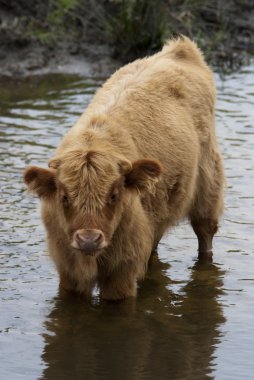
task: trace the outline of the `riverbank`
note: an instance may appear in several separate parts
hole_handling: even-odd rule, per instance
[[[56,73],[73,73],[89,76],[109,73],[122,64],[141,56],[150,54],[161,48],[164,41],[170,36],[182,33],[187,35],[196,40],[205,53],[207,59],[212,66],[222,71],[228,71],[237,69],[242,65],[248,63],[249,58],[254,52],[254,0],[231,0],[224,2],[217,0],[210,2],[206,0],[174,0],[162,1],[142,0],[136,1],[96,0],[47,0],[43,2],[36,0],[0,0],[0,75],[9,77],[26,76],[37,74]]]

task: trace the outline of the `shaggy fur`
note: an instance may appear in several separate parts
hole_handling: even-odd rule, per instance
[[[50,161],[48,170],[35,167],[27,168],[23,177],[29,188],[42,198],[42,218],[47,230],[49,250],[60,275],[60,287],[90,296],[93,287],[97,284],[104,299],[116,300],[136,295],[136,281],[144,276],[149,258],[166,230],[184,218],[189,219],[198,238],[200,258],[210,256],[213,236],[217,229],[218,221],[223,209],[223,195],[224,179],[222,161],[216,140],[214,107],[216,94],[212,74],[197,46],[186,37],[168,42],[159,54],[130,63],[117,71],[99,90],[85,112],[62,140],[54,158]],[[83,234],[100,232],[101,245],[92,255],[77,247],[77,231]]]

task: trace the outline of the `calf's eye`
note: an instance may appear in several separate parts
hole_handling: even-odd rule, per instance
[[[65,207],[68,206],[69,202],[68,198],[65,194],[62,198],[62,202]]]
[[[115,192],[111,194],[110,198],[110,202],[108,203],[113,204],[114,204],[118,201],[119,197],[119,193],[117,192]]]
[[[111,201],[112,203],[116,202],[117,198],[117,195],[115,194],[114,193],[111,197]]]

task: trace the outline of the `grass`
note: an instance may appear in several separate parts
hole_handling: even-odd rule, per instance
[[[166,6],[164,1],[142,0],[137,1],[124,0],[115,3],[108,15],[104,21],[106,37],[109,44],[114,47],[114,55],[125,61],[150,53],[161,48],[165,39],[166,31],[166,21],[165,14]]]

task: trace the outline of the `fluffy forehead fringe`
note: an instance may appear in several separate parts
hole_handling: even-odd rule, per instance
[[[105,204],[106,197],[113,183],[120,175],[117,164],[112,156],[106,152],[95,151],[91,150],[87,152],[80,150],[73,150],[65,153],[64,156],[54,159],[53,164],[57,169],[57,176],[59,181],[63,184],[76,207],[80,208],[84,208],[89,211],[102,208]]]

